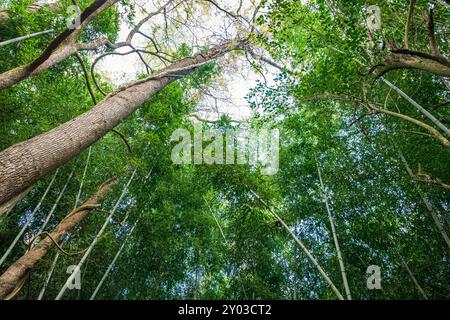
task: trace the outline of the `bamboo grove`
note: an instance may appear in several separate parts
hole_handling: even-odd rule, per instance
[[[297,300],[320,299],[450,299],[450,117],[449,2],[440,0],[370,1],[294,0],[230,1],[208,0],[87,0],[67,1],[0,0],[0,299],[127,299],[278,299]],[[194,134],[197,127],[220,134],[234,130],[269,128],[279,130],[279,168],[274,175],[263,175],[256,164],[174,164],[171,155],[174,145],[171,134],[181,127]],[[252,116],[239,119],[217,107],[231,103],[222,93],[233,91],[233,81],[249,86],[243,97]],[[370,287],[370,270],[378,270],[380,284]],[[134,68],[133,78],[120,75],[121,69]],[[253,82],[245,78],[251,72],[257,79]],[[125,61],[134,56],[133,65]]]

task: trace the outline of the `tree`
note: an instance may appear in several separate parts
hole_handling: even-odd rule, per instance
[[[59,13],[46,6],[34,12],[31,0],[7,1],[7,18],[2,23],[0,39],[7,40],[50,28],[56,30],[53,42],[48,34],[0,47],[0,71],[4,74],[21,66],[45,66],[57,52],[72,46],[104,41],[96,50],[80,50],[0,91],[0,204],[0,255],[0,284],[5,296],[21,299],[260,299],[448,299],[450,295],[448,188],[450,177],[448,167],[448,80],[445,76],[447,32],[448,6],[442,1],[379,2],[382,25],[374,27],[365,1],[248,1],[174,0],[147,2],[77,0],[89,21],[79,30],[66,29],[68,1],[58,2]],[[279,129],[280,152],[278,173],[269,177],[260,174],[260,164],[219,165],[199,164],[175,165],[171,160],[173,132],[181,128],[192,134],[200,127],[224,134],[224,148],[229,143],[226,131]],[[127,188],[112,187],[99,206],[79,213],[76,208],[91,200],[101,183],[115,176]],[[373,265],[380,267],[383,290],[368,290],[366,270]],[[245,100],[252,113],[247,119],[233,113],[245,104],[233,100],[247,86],[252,87]],[[64,290],[74,276],[67,273],[68,266],[79,266],[81,290]],[[389,60],[402,62],[394,69]],[[134,69],[125,76],[120,74],[124,69]],[[204,140],[204,147],[217,141]],[[98,9],[111,3],[100,15]]]

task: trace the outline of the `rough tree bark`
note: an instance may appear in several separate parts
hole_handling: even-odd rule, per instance
[[[0,153],[0,205],[16,196],[63,164],[69,161],[102,137],[135,111],[150,98],[176,79],[184,76],[194,71],[198,66],[212,61],[230,51],[240,49],[245,42],[234,40],[223,43],[204,52],[182,60],[167,67],[145,79],[131,83],[109,95],[92,109],[50,131],[23,142],[14,145]]]
[[[50,234],[51,238],[47,236],[43,239],[34,247],[9,267],[0,277],[0,299],[6,299],[11,292],[17,287],[27,274],[50,250],[54,245],[53,239],[58,242],[84,220],[91,210],[100,206],[101,199],[110,191],[116,180],[110,180],[102,185],[94,196],[86,201],[84,204],[67,215]]]
[[[388,66],[387,70],[402,69],[415,69],[429,72],[437,75],[446,77],[450,77],[450,69],[449,64],[438,61],[431,59],[426,59],[426,58],[411,54],[410,55],[404,54],[397,54],[395,55],[388,55],[384,57],[384,63]]]
[[[0,206],[0,216],[4,215],[4,214],[8,215],[8,214],[17,203],[19,202],[31,191],[32,187],[33,186],[31,186],[20,194],[11,199],[7,202]]]

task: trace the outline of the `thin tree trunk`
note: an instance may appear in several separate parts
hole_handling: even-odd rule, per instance
[[[49,284],[52,277],[58,261],[60,256],[60,252],[58,251],[55,256],[45,281],[40,292],[37,300],[42,300],[48,285]],[[87,171],[91,155],[92,149],[92,147],[89,147],[88,155],[86,161],[82,177],[77,195],[77,196],[75,200],[73,211],[77,208],[80,198],[82,192],[83,186]],[[68,234],[63,240],[61,244],[61,247],[63,247],[70,237],[71,234]]]
[[[409,275],[416,287],[419,292],[425,300],[428,300],[428,296],[426,294],[423,289],[418,282],[416,278],[412,272],[404,259],[400,253],[398,253],[398,255],[400,259],[402,264],[407,271]]]
[[[230,41],[217,46],[205,52],[182,60],[145,79],[131,83],[111,94],[92,109],[50,131],[23,142],[14,145],[0,153],[0,206],[4,203],[25,190],[36,182],[76,156],[85,149],[97,141],[135,111],[150,98],[176,79],[191,73],[199,66],[214,60],[227,52],[241,48],[242,42],[238,41]]]
[[[402,152],[399,148],[397,148],[398,152],[403,163],[408,173],[411,178],[414,185],[421,198],[432,218],[443,238],[445,242],[449,248],[450,250],[450,240],[444,228],[431,204],[418,184],[410,167]]]
[[[409,49],[409,34],[411,26],[413,21],[414,13],[414,7],[416,3],[416,0],[410,0],[410,3],[409,8],[407,21],[405,26],[404,37],[404,48]]]
[[[228,247],[230,247],[230,243],[228,241],[220,224],[218,219],[215,214],[212,210],[207,201],[205,197],[204,196],[204,200],[208,207],[208,208],[216,223],[223,239],[224,239],[225,245]],[[244,286],[244,283],[240,274],[240,267],[239,270],[238,277],[245,297],[248,301],[248,299],[247,293]]]
[[[63,196],[68,185],[71,180],[75,170],[75,167],[70,174],[65,184],[62,189],[59,193],[57,198],[54,203],[50,211],[47,215],[46,218],[36,234],[37,235],[42,232],[44,231],[59,203],[62,197]]]
[[[93,293],[91,297],[90,296],[90,300],[93,300],[102,286],[105,280],[109,274],[115,264],[117,260],[124,248],[127,241],[130,237],[134,230],[136,226],[138,221],[136,221],[126,238],[121,246],[110,264],[101,279]]]
[[[0,266],[2,266],[5,261],[19,240],[20,240],[24,233],[31,223],[33,218],[35,214],[39,209],[47,195],[53,184],[57,175],[58,171],[56,171],[51,181],[47,187],[45,191],[40,200],[32,212],[28,219],[15,238],[8,248],[6,252],[5,252],[0,260]]]
[[[47,277],[41,290],[37,300],[42,300],[48,285],[49,284],[52,277],[58,261],[60,256],[60,252],[58,251],[56,254],[51,266],[51,267],[47,275]],[[65,244],[64,243],[64,239],[63,242],[61,245]]]
[[[30,34],[24,36],[18,37],[4,41],[0,42],[0,46],[4,46],[10,44],[35,37],[38,36],[43,35],[54,32],[54,29],[49,29],[47,30]]]
[[[53,214],[63,195],[72,177],[75,170],[75,167],[70,174],[65,184],[62,189],[59,193],[57,198],[54,203],[49,213],[48,213],[44,222],[36,234],[35,237],[39,235],[39,233],[43,232]],[[30,226],[31,222],[31,218],[24,226],[21,230],[18,235],[8,249],[7,253],[2,258],[0,266],[3,262],[11,252],[12,250],[20,239],[26,229]],[[38,210],[35,208],[34,213]],[[38,208],[39,208],[42,201],[40,203]],[[50,188],[51,186],[52,182],[49,186]],[[46,195],[46,193],[43,194]],[[34,215],[33,213],[32,216]]]
[[[251,193],[270,211],[275,218],[279,221],[292,237],[310,261],[314,266],[325,281],[330,287],[337,296],[339,300],[344,300],[343,296],[337,288],[318,262],[306,247],[290,229],[288,225],[284,221],[273,209],[271,206],[270,206],[251,189]]]
[[[79,48],[79,44],[74,43],[73,41],[69,41],[68,43],[64,44],[59,48],[52,53],[48,59],[47,59],[34,70],[30,71],[30,67],[32,63],[21,66],[15,68],[0,74],[0,90],[7,88],[24,80],[30,77],[35,76],[39,74],[53,66],[59,63],[77,52]]]
[[[377,112],[383,113],[387,115],[393,116],[416,125],[429,131],[429,132],[433,138],[434,138],[446,147],[450,148],[450,141],[445,138],[439,131],[430,125],[416,119],[410,117],[406,115],[395,112],[382,108],[377,108],[370,104],[369,103],[370,108]]]
[[[318,163],[316,163],[320,182],[323,194],[323,196],[326,206],[331,227],[331,229],[335,246],[339,263],[345,291],[348,300],[352,300],[350,289],[348,283],[346,271],[343,259],[338,240],[333,217],[331,211],[325,189],[322,179],[320,167]]]
[[[0,299],[5,299],[17,286],[20,282],[27,274],[50,250],[54,245],[53,238],[57,243],[67,234],[70,232],[83,221],[91,210],[100,206],[101,199],[110,191],[115,181],[108,181],[101,186],[97,192],[96,195],[89,199],[81,206],[67,215],[50,234],[51,238],[48,236],[43,239],[34,247],[8,268],[0,277]]]
[[[80,199],[84,183],[88,167],[92,151],[92,146],[90,146],[88,150],[88,154],[83,172],[83,173],[79,188],[75,202],[74,206],[74,210],[76,208]]]
[[[388,86],[399,94],[424,115],[438,127],[443,131],[449,136],[450,136],[450,130],[437,119],[429,112],[410,97],[400,89],[386,79],[382,77],[382,79]]]
[[[131,175],[127,183],[124,187],[120,196],[112,210],[110,212],[103,225],[84,254],[80,261],[61,289],[55,300],[60,300],[63,296],[69,285],[73,280],[79,271],[97,243],[109,224],[114,214],[128,190],[129,186],[133,179],[136,173],[136,168]]]

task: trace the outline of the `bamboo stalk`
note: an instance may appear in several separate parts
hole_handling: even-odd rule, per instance
[[[450,136],[450,130],[424,108],[397,87],[386,79],[382,77],[382,79],[389,87],[395,91],[404,98],[412,105],[417,109],[430,120],[438,127],[442,130],[449,136]]]
[[[414,185],[421,198],[432,218],[443,238],[445,242],[449,248],[450,250],[450,240],[446,232],[435,211],[432,207],[431,204],[420,187],[417,182],[414,178],[414,175],[409,165],[402,152],[398,147],[397,150],[404,165],[408,173],[411,178]]]
[[[53,184],[58,173],[59,169],[58,169],[53,176],[51,181],[47,187],[45,191],[40,200],[29,217],[27,221],[17,235],[0,260],[0,266],[3,266],[2,265],[10,254],[17,243],[19,241],[26,230],[30,225],[32,221],[32,218],[39,209],[46,197]]]
[[[42,287],[38,297],[37,300],[42,300],[48,285],[52,277],[58,261],[60,256],[60,252],[58,251],[55,256],[50,269],[47,275],[47,277]],[[91,155],[92,146],[90,146],[89,149],[82,177],[77,195],[74,205],[74,210],[76,209],[80,198],[84,182],[86,175],[89,162]],[[68,234],[64,239],[61,244],[61,246],[65,246],[64,245],[68,240],[69,239],[71,234]]]
[[[43,31],[27,35],[11,39],[1,42],[0,43],[0,47],[3,46],[13,43],[17,42],[41,35],[42,35],[55,32],[54,31],[54,29],[51,29]]]
[[[320,167],[318,163],[316,163],[320,182],[323,193],[323,197],[325,202],[331,227],[331,229],[335,246],[338,259],[342,277],[345,291],[348,300],[352,300],[350,289],[348,284],[347,275],[343,259],[338,240],[333,217],[329,204],[322,178],[321,173]]]
[[[270,211],[275,218],[279,221],[292,237],[310,261],[318,271],[321,276],[325,281],[331,288],[338,298],[340,300],[344,300],[343,296],[337,288],[318,262],[306,247],[290,229],[288,225],[284,221],[273,209],[271,206],[270,206],[251,189],[251,193]]]
[[[128,190],[129,186],[135,175],[137,170],[135,169],[131,175],[127,183],[124,187],[120,196],[115,205],[110,212],[103,225],[95,237],[80,261],[77,265],[73,272],[69,277],[63,286],[55,299],[56,300],[60,300],[63,296],[69,285],[73,280],[86,260],[88,258],[97,242],[98,242],[100,238],[103,234],[110,221],[122,200]]]
[[[97,286],[89,300],[93,300],[102,286],[105,280],[109,274],[116,262],[121,253],[124,248],[127,241],[131,236],[136,226],[138,221],[136,221],[126,238],[119,249],[112,261],[105,272]]]

